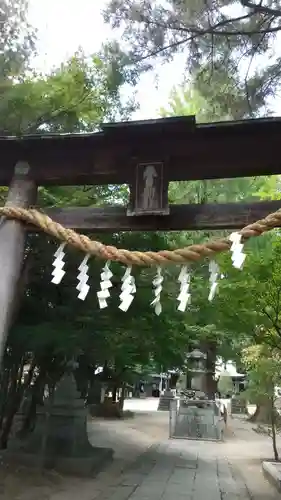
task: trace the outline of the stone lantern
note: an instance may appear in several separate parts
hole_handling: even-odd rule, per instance
[[[65,372],[59,381],[52,396],[45,401],[44,406],[38,408],[35,429],[25,440],[16,439],[11,443],[5,455],[12,460],[21,464],[27,464],[55,470],[59,473],[90,477],[97,473],[111,461],[113,456],[113,449],[92,446],[89,441],[87,431],[87,409],[81,396],[77,389],[74,373],[78,366],[77,362],[72,360],[68,364]]]
[[[205,386],[206,367],[206,363],[207,355],[198,349],[194,349],[194,350],[187,354],[188,365],[187,374],[187,385],[189,385],[188,381],[190,381],[190,387],[186,387],[194,390],[204,392]]]

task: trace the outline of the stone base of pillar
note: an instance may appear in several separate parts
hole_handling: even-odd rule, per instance
[[[104,448],[92,447],[92,450],[88,457],[57,457],[55,461],[53,457],[49,457],[45,455],[39,456],[33,453],[29,453],[23,450],[7,450],[1,451],[1,457],[6,463],[10,463],[27,466],[25,467],[53,470],[61,474],[70,475],[81,477],[93,477],[103,470],[113,459],[113,450],[109,448]]]

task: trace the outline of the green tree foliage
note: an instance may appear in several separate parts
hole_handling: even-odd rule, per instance
[[[253,345],[242,350],[242,360],[247,370],[248,376],[248,386],[245,395],[258,404],[262,406],[268,410],[263,416],[265,419],[265,423],[271,423],[271,434],[275,461],[279,459],[276,440],[276,425],[278,421],[277,412],[275,406],[276,398],[276,387],[280,385],[281,371],[281,364],[280,351],[264,345]]]
[[[223,81],[215,84],[209,85],[209,94],[204,93],[195,78],[193,81],[181,84],[172,88],[168,102],[168,106],[162,107],[160,110],[160,115],[164,117],[167,116],[182,116],[195,115],[197,123],[204,122],[228,121],[229,120],[238,119],[237,114],[240,114],[239,118],[244,118],[244,110],[242,105],[235,113],[228,99],[225,103],[220,95],[227,96],[227,93],[232,91],[227,86],[227,82]]]
[[[234,386],[233,388],[233,383],[232,379],[228,373],[224,372],[224,373],[220,375],[217,386],[218,387],[218,391],[221,393],[221,397],[224,397],[232,394],[233,392]]]
[[[281,282],[281,271],[280,262],[281,248],[279,240],[279,230],[255,240],[247,243],[246,248],[247,257],[242,272],[233,269],[227,257],[222,258],[223,271],[227,277],[221,281],[218,302],[218,322],[222,321],[221,327],[236,333],[236,335],[244,333],[258,343],[265,343],[274,348],[281,349],[281,304],[280,300]]]
[[[7,99],[15,82],[21,81],[24,75],[29,68],[29,61],[31,56],[35,50],[35,32],[27,22],[28,8],[28,0],[0,0],[0,117],[0,135],[4,135],[6,127],[1,123],[3,118],[3,107],[7,103]],[[7,113],[4,118],[7,119]]]
[[[178,53],[186,54],[186,66],[196,77],[198,85],[203,95],[211,99],[219,97],[220,104],[225,110],[226,115],[230,109],[232,116],[238,118],[247,115],[255,116],[266,104],[267,98],[276,93],[280,85],[280,69],[281,59],[274,51],[273,44],[281,28],[280,20],[281,6],[279,1],[273,3],[269,0],[261,2],[244,0],[237,1],[233,0],[197,1],[190,0],[178,1],[169,0],[164,4],[159,0],[148,0],[141,2],[134,0],[111,0],[105,12],[105,19],[114,28],[121,29],[129,48],[129,55],[135,64],[140,64],[144,61],[152,61],[156,57],[169,61]],[[216,96],[218,86],[222,91]]]
[[[11,78],[21,78],[24,71],[27,69],[30,57],[34,50],[35,46],[35,32],[29,24],[27,20],[28,10],[28,0],[1,0],[0,3],[0,96],[6,86],[11,83]]]
[[[196,116],[196,121],[199,122],[215,121],[214,117],[210,115],[212,111],[209,104],[196,88],[194,85],[188,84],[183,84],[178,86],[174,86],[171,91],[168,101],[165,107],[160,108],[160,117],[181,116]],[[219,119],[222,119],[222,113],[219,112]]]
[[[269,176],[267,177],[243,178],[210,180],[183,182],[174,182],[169,184],[169,197],[171,202],[182,203],[209,203],[258,200],[258,199],[267,197],[276,190],[276,176]],[[225,120],[234,119],[233,114],[227,114],[226,110],[222,107],[219,99],[215,95],[213,100],[205,97],[196,86],[195,83],[178,86],[172,89],[167,106],[160,109],[160,114],[162,117],[195,115],[197,122],[211,122],[215,120]],[[219,89],[223,92],[223,86]]]
[[[111,71],[107,62],[102,59],[100,55],[94,55],[90,58],[86,58],[83,53],[77,53],[68,61],[46,76],[25,76],[23,80],[7,87],[0,104],[0,128],[2,135],[9,134],[19,135],[50,132],[54,133],[81,132],[95,131],[102,121],[113,121],[121,117],[126,119],[134,107],[134,102],[130,100],[123,105],[121,104],[119,76],[116,80],[116,74]],[[120,73],[123,68],[119,68]]]

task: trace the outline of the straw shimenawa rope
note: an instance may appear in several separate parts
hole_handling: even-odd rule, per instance
[[[206,257],[211,258],[217,253],[228,251],[232,243],[227,239],[210,240],[202,244],[191,245],[180,249],[170,250],[165,250],[157,252],[150,251],[144,252],[126,250],[106,245],[91,239],[85,235],[78,233],[71,229],[68,229],[53,220],[45,214],[35,209],[26,209],[10,206],[0,207],[0,216],[18,220],[36,226],[46,233],[86,253],[102,259],[120,262],[128,266],[132,265],[143,266],[174,264],[181,264],[191,261],[196,261]],[[277,227],[281,227],[281,208],[265,218],[248,225],[239,231],[242,236],[242,240],[245,241],[252,237],[256,237]]]

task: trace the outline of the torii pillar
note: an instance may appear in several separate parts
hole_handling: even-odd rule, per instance
[[[21,274],[24,257],[26,233],[25,227],[20,221],[7,219],[3,217],[0,223],[0,263],[1,267],[0,282],[0,369],[5,350],[5,346],[8,333],[11,322],[18,284]],[[7,200],[5,206],[12,206],[26,208],[35,203],[37,192],[37,186],[30,176],[30,168],[27,162],[20,161],[15,165],[14,175],[9,190]]]

